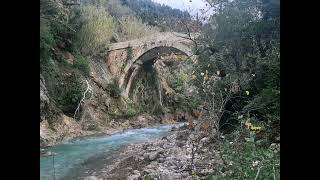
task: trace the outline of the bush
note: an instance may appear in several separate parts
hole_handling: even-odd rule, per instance
[[[188,79],[188,75],[184,72],[180,70],[181,71],[179,71],[175,74],[174,75],[172,79],[172,87],[176,92],[183,93],[184,89],[185,89],[185,85]]]
[[[109,91],[110,96],[114,98],[118,98],[120,97],[122,92],[117,81],[116,80],[112,80],[112,82],[107,85],[108,93]]]
[[[144,24],[141,20],[134,17],[128,17],[121,20],[120,19],[120,24],[119,29],[117,33],[118,39],[119,41],[123,41],[135,39],[143,37],[154,34],[160,31],[159,30],[159,29],[155,27]]]
[[[115,118],[129,118],[134,116],[137,115],[143,111],[142,107],[137,104],[136,104],[132,102],[124,102],[126,103],[126,107],[125,109],[117,108],[113,110],[110,111],[109,114],[110,115]]]
[[[269,144],[262,140],[256,141],[255,136],[256,134],[252,132],[245,139],[247,140],[244,142],[235,142],[235,136],[239,136],[239,130],[231,135],[227,136],[223,144],[221,151],[222,157],[226,165],[218,167],[219,172],[212,175],[212,177],[216,177],[219,179],[237,179],[241,180],[250,179],[254,179],[258,175],[257,179],[274,179],[276,176],[278,180],[280,176],[280,148],[278,144]],[[264,144],[268,144],[267,146]]]
[[[93,6],[86,6],[81,9],[81,25],[80,30],[77,35],[76,42],[76,47],[80,49],[81,53],[86,55],[98,52],[103,48],[106,48],[111,40],[114,28],[113,18],[103,9],[97,8]]]
[[[55,44],[54,36],[50,28],[50,25],[48,21],[44,19],[40,19],[40,62],[48,61],[48,60],[50,56],[50,51],[51,49]]]
[[[76,71],[72,71],[69,73],[65,73],[68,75],[63,75],[59,76],[59,78],[51,82],[54,82],[54,86],[49,89],[48,89],[50,96],[55,100],[56,104],[66,115],[73,116],[78,104],[82,98],[83,92],[85,89],[84,85],[83,87],[83,82],[81,82],[82,78],[80,73]]]
[[[86,58],[78,54],[75,57],[75,61],[73,65],[73,67],[81,71],[85,76],[89,76],[90,72],[90,69],[88,61]]]

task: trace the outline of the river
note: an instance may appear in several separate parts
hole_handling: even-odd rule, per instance
[[[102,165],[103,161],[107,161],[108,157],[117,154],[121,148],[130,144],[146,142],[162,137],[169,134],[172,127],[184,125],[182,123],[178,124],[162,125],[155,127],[128,130],[124,132],[111,135],[95,136],[87,137],[71,141],[46,149],[46,151],[57,153],[53,156],[40,157],[40,180],[65,179],[75,179],[82,176],[80,174],[93,172],[97,166]]]

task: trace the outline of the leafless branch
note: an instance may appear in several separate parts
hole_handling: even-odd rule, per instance
[[[258,177],[261,169],[262,167],[263,166],[259,167],[258,166],[258,170],[254,180],[257,180]]]
[[[75,110],[74,117],[75,120],[76,116],[76,115],[79,110],[80,107],[83,101],[85,100],[86,96],[86,95],[88,91],[92,94],[92,90],[91,86],[90,86],[88,81],[86,79],[85,81],[87,85],[87,87],[83,94],[83,96],[78,105],[77,109]]]

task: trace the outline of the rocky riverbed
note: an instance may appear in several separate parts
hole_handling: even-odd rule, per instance
[[[88,176],[83,179],[91,180],[96,179],[131,180],[138,180],[147,178],[148,176],[154,179],[170,180],[177,179],[203,179],[211,173],[217,170],[218,165],[223,163],[220,154],[215,145],[216,143],[211,140],[207,137],[195,133],[187,128],[187,126],[184,126],[178,129],[173,129],[171,134],[155,141],[138,144],[135,144],[128,146],[121,151],[121,153],[104,167],[91,174],[92,176]]]

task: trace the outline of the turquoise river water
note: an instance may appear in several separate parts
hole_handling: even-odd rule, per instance
[[[94,171],[94,165],[88,165],[88,163],[93,163],[108,157],[112,154],[116,154],[121,148],[127,145],[136,143],[140,143],[163,137],[164,136],[169,134],[172,127],[184,125],[182,124],[161,125],[156,127],[137,129],[128,130],[124,132],[111,135],[107,135],[92,137],[88,137],[70,141],[44,150],[49,151],[56,153],[54,156],[40,157],[40,180],[66,179],[70,179],[70,173],[73,177],[77,177],[77,173],[84,171],[81,167],[86,165],[87,171]],[[82,169],[77,171],[76,169]]]

